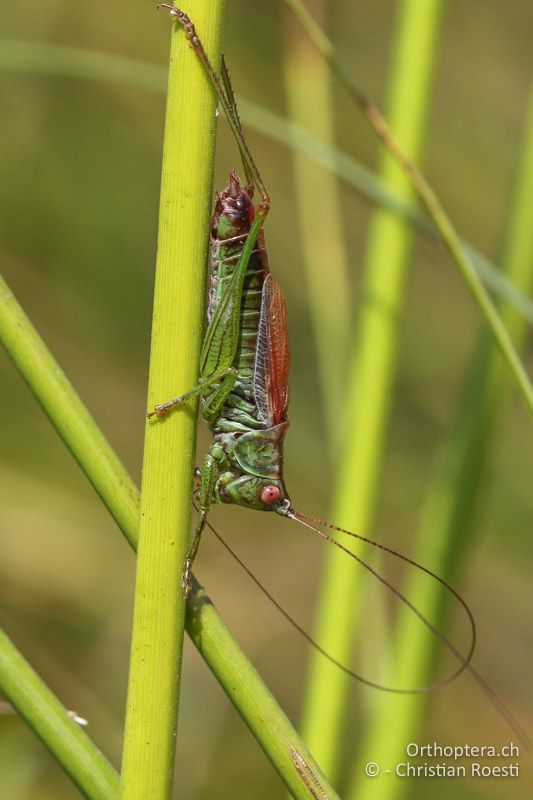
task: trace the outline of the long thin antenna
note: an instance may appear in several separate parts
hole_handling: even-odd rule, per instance
[[[408,689],[399,689],[378,684],[358,674],[339,661],[318,644],[312,637],[283,607],[259,580],[207,519],[206,524],[218,540],[265,596],[287,621],[319,653],[348,676],[371,688],[395,694],[425,694],[447,685],[465,671],[472,676],[502,718],[527,750],[531,750],[531,742],[528,735],[512,713],[476,669],[470,663],[475,645],[475,624],[472,613],[463,599],[445,580],[424,566],[384,545],[349,531],[339,528],[338,530],[386,552],[416,567],[437,580],[451,592],[464,607],[473,628],[473,639],[466,657],[459,652],[446,636],[436,629],[412,603],[398,590],[364,561],[327,534],[314,527],[302,518],[301,512],[295,512],[288,517],[299,522],[323,538],[338,547],[369,571],[415,613],[418,617],[447,647],[461,662],[461,666],[452,675],[445,679],[427,686]],[[317,522],[333,529],[338,529],[332,524],[318,519]]]
[[[324,657],[346,674],[361,683],[375,689],[397,694],[417,694],[426,693],[442,687],[454,680],[465,668],[473,652],[472,645],[466,658],[461,655],[454,647],[407,599],[364,561],[340,545],[341,548],[373,574],[411,608],[416,615],[440,638],[449,646],[463,663],[452,675],[442,681],[423,687],[410,688],[404,689],[385,686],[372,681],[355,672],[338,660],[317,643],[303,627],[287,612],[268,590],[256,577],[230,546],[214,528],[208,520],[207,526],[230,554],[262,592],[292,626]],[[318,533],[324,538],[332,543],[337,544],[334,539],[301,521],[301,523]],[[292,519],[298,519],[295,517],[288,517]]]
[[[438,576],[415,562],[389,549],[388,551],[401,557],[416,567],[422,568],[424,572],[430,574],[449,589],[462,605],[466,612],[471,629],[471,640],[467,655],[463,656],[444,634],[435,627],[416,607],[405,595],[369,564],[328,534],[310,524],[305,515],[295,511],[286,515],[301,524],[335,546],[354,559],[412,611],[421,621],[439,640],[443,642],[461,663],[455,672],[443,680],[427,686],[408,690],[395,689],[388,687],[378,687],[396,693],[421,693],[434,690],[450,683],[465,670],[472,658],[475,649],[476,639],[476,630],[474,617],[466,603],[454,589]]]
[[[357,556],[334,539],[308,523],[313,523],[343,533],[391,555],[414,567],[440,583],[447,591],[453,595],[462,606],[468,618],[472,633],[472,639],[467,662],[471,660],[476,645],[476,628],[473,613],[464,599],[460,594],[450,583],[427,567],[399,552],[383,544],[361,535],[340,527],[324,520],[294,510],[288,516],[304,525],[349,554],[358,561]],[[396,591],[385,579],[375,573],[371,568],[364,564],[367,568],[393,591]],[[463,659],[463,655],[459,654],[459,658]]]
[[[302,524],[352,557],[372,574],[411,609],[417,616],[461,662],[461,666],[453,675],[441,682],[412,692],[425,692],[446,685],[466,670],[474,679],[502,718],[527,750],[531,751],[531,740],[522,726],[488,683],[472,665],[471,661],[476,641],[476,631],[474,617],[466,602],[461,596],[446,580],[423,565],[385,545],[328,522],[296,511],[287,515]],[[466,657],[459,652],[446,636],[436,629],[406,597],[357,555],[327,534],[310,524],[311,521],[350,536],[394,556],[416,568],[436,580],[454,596],[463,607],[469,620],[472,631],[471,645]],[[385,689],[398,693],[396,689]]]

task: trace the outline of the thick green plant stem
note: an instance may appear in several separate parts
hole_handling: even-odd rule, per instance
[[[485,473],[488,452],[495,435],[499,415],[509,388],[508,376],[488,334],[484,333],[468,369],[462,394],[455,413],[455,419],[441,452],[437,470],[423,507],[415,558],[453,583],[464,564],[472,538],[479,489]],[[524,292],[533,289],[533,228],[530,223],[533,204],[533,91],[530,96],[523,150],[518,165],[514,196],[508,223],[502,262],[509,278]],[[375,707],[360,763],[373,759],[383,764],[397,764],[405,750],[405,742],[418,741],[428,697],[405,697],[388,695]],[[433,680],[432,673],[440,648],[433,638],[429,638],[409,616],[402,613],[398,622],[395,664],[398,684],[426,685]],[[423,608],[441,631],[448,605],[434,583],[414,576],[405,592],[418,608]],[[359,770],[354,775],[354,798],[373,800],[395,800],[405,795],[410,785],[402,780],[375,781],[370,788]],[[523,346],[527,329],[522,318],[509,306],[501,305],[501,313],[519,351]]]
[[[34,329],[0,275],[0,338],[5,348],[46,414],[85,472],[92,476],[91,481],[94,487],[122,530],[126,531],[131,544],[131,533],[137,525],[137,514],[135,508],[137,492],[127,473],[84,405]],[[127,502],[115,503],[114,493],[116,484],[123,486]]]
[[[181,580],[188,547],[196,437],[196,402],[162,421],[152,420],[146,426],[135,598],[121,783],[123,800],[168,800],[172,789],[185,607]],[[148,395],[148,407],[184,393],[197,384],[203,323],[207,253],[216,125],[216,99],[200,63],[189,47],[181,26],[173,24],[164,140],[158,242]],[[184,10],[190,10],[214,64],[219,62],[223,9],[223,2],[186,2]]]
[[[378,210],[373,218],[365,263],[362,308],[349,374],[347,438],[337,483],[334,518],[340,525],[363,534],[369,532],[373,519],[393,382],[409,261],[412,232],[409,227],[385,210]],[[392,124],[405,143],[411,157],[418,158],[421,147],[439,24],[441,3],[437,0],[427,1],[422,8],[417,0],[403,0],[401,7],[389,98]],[[338,768],[342,722],[346,704],[347,677],[329,663],[315,657],[313,661],[304,720],[304,738],[318,758],[327,774],[334,777]],[[321,600],[316,639],[342,663],[350,663],[355,631],[355,620],[359,613],[366,581],[355,584],[352,563],[334,550],[329,557]],[[385,152],[381,167],[381,174],[386,184],[402,196],[409,195],[409,184],[390,156]],[[374,632],[376,636],[378,619],[376,614]]]
[[[356,103],[376,134],[405,174],[435,225],[443,242],[457,267],[468,289],[485,320],[497,346],[529,411],[533,414],[533,387],[526,371],[513,345],[512,340],[494,304],[479,279],[469,256],[451,222],[434,191],[407,155],[405,144],[400,137],[396,137],[378,109],[357,86],[346,69],[331,42],[306,9],[300,0],[285,0],[286,4],[299,20],[318,49],[326,59],[344,87]]]
[[[4,632],[0,630],[0,691],[35,732],[85,796],[91,800],[117,800],[119,789],[119,775],[83,730],[69,715],[67,710],[45,684],[19,652]]]

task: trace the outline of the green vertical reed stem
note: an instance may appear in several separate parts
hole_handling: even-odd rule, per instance
[[[484,333],[467,372],[465,383],[452,426],[442,449],[434,481],[430,487],[422,513],[415,558],[453,583],[464,563],[472,537],[478,492],[484,475],[488,452],[509,385],[508,375],[488,333]],[[361,765],[371,760],[390,765],[399,762],[407,742],[418,740],[428,696],[411,697],[386,695],[376,707],[358,768],[353,777],[353,797],[359,800],[394,800],[405,795],[409,785],[405,780],[375,780],[371,786],[361,778]],[[507,275],[520,290],[527,292],[533,288],[533,227],[530,222],[533,205],[533,91],[530,96],[523,150],[521,155],[501,263]],[[426,685],[434,680],[432,673],[440,647],[402,610],[398,624],[395,663],[398,685]],[[434,583],[422,580],[414,575],[405,592],[415,605],[420,608],[442,629],[448,603]],[[500,304],[501,314],[518,350],[523,346],[528,326],[515,308]],[[502,735],[506,732],[501,721]],[[495,730],[499,722],[495,716]]]
[[[195,464],[196,402],[165,419],[148,422],[146,426],[136,584],[122,776],[122,797],[126,800],[165,800],[171,793],[175,752],[180,666],[186,606],[180,584],[189,536],[193,471]],[[195,53],[191,51],[180,25],[173,25],[164,141],[159,226],[148,396],[149,407],[185,392],[197,383],[203,324],[205,280],[215,136],[215,96]],[[212,0],[189,0],[182,9],[190,13],[214,63],[218,65],[223,3]]]
[[[385,210],[378,210],[373,217],[364,267],[364,283],[360,320],[349,370],[348,413],[345,451],[338,476],[334,518],[338,524],[364,534],[371,529],[374,513],[395,368],[412,234],[410,228]],[[430,0],[422,5],[416,0],[404,0],[401,5],[395,45],[388,105],[392,128],[411,158],[417,159],[420,153],[442,5],[439,0]],[[342,749],[342,721],[346,705],[347,677],[323,659],[315,657],[312,664],[305,717],[304,738],[330,777],[336,774]],[[354,583],[353,568],[348,559],[334,551],[328,560],[315,636],[327,650],[343,663],[350,663],[354,640],[354,621],[361,603],[361,589]],[[403,195],[409,195],[408,181],[390,156],[386,154],[382,157],[381,174],[388,186]]]
[[[339,437],[339,415],[342,411],[342,396],[349,327],[351,293],[348,281],[348,261],[342,232],[342,206],[338,191],[338,182],[331,170],[312,161],[301,150],[294,148],[292,152],[299,234],[304,261],[311,319],[314,329],[326,422],[332,446]],[[311,132],[330,147],[335,137],[333,102],[331,94],[331,72],[323,59],[317,59],[314,47],[302,34],[292,16],[287,14],[283,28],[286,40],[284,71],[288,110],[291,122]],[[320,19],[324,14],[324,0],[313,0],[313,14]]]

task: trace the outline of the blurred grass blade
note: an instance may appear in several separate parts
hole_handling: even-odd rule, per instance
[[[172,794],[185,615],[185,602],[180,584],[189,541],[196,438],[197,403],[192,403],[185,413],[175,413],[163,422],[146,423],[143,460],[140,523],[121,783],[123,800],[168,800]],[[216,118],[216,97],[200,61],[191,49],[181,24],[172,23],[167,14],[159,20],[172,30],[165,123],[147,408],[186,391],[197,383],[202,339],[206,277],[199,265],[206,264],[215,148]],[[213,63],[219,63],[223,17],[223,0],[200,0],[194,4],[194,18]]]
[[[296,195],[297,235],[301,242],[306,278],[307,293],[316,346],[326,424],[331,445],[339,439],[340,429],[339,420],[342,413],[342,397],[349,329],[352,291],[348,279],[348,261],[342,227],[342,205],[335,176],[331,170],[308,159],[298,147],[292,150]],[[288,110],[291,121],[333,150],[334,132],[334,113],[330,82],[331,74],[324,60],[316,58],[315,50],[303,36],[291,16],[287,14],[282,23],[285,40],[284,75]],[[323,11],[323,0],[315,4],[315,12]]]
[[[478,492],[485,473],[488,452],[495,435],[498,421],[509,386],[506,372],[490,337],[485,332],[468,368],[461,399],[456,410],[455,420],[440,455],[437,471],[425,502],[414,557],[453,583],[464,566],[472,541]],[[394,764],[404,758],[406,742],[419,740],[428,697],[403,697],[387,695],[375,703],[365,747],[353,776],[353,796],[361,800],[395,800],[403,796],[407,788],[404,781],[382,781],[371,786],[362,776],[361,767],[368,760]],[[530,222],[533,205],[533,90],[530,96],[523,150],[519,161],[514,196],[508,223],[502,262],[510,278],[525,292],[533,290],[533,227]],[[430,683],[439,652],[438,644],[421,633],[420,627],[402,611],[399,617],[395,651],[398,681],[419,685]],[[418,608],[424,608],[440,630],[444,628],[447,605],[437,587],[414,576],[406,592]],[[518,349],[523,347],[527,330],[522,318],[510,306],[501,306],[501,313]]]
[[[6,69],[60,75],[73,78],[95,79],[105,81],[114,81],[158,92],[165,92],[167,84],[167,69],[159,65],[123,56],[82,48],[16,39],[0,39],[0,69]]]
[[[533,388],[528,375],[513,345],[512,340],[494,304],[484,288],[451,222],[433,190],[411,161],[406,152],[407,142],[401,145],[402,137],[393,135],[391,129],[376,107],[357,86],[344,66],[338,54],[324,32],[307,11],[300,0],[285,0],[286,5],[291,9],[339,79],[343,86],[355,102],[387,150],[394,158],[408,179],[433,221],[441,237],[489,328],[528,410],[533,414]]]
[[[119,775],[84,731],[69,715],[67,710],[45,684],[19,652],[4,632],[0,629],[0,691],[38,736],[84,795],[91,800],[115,800],[119,795]]]
[[[430,218],[419,209],[415,203],[401,196],[364,166],[348,155],[305,128],[243,98],[238,98],[239,109],[245,125],[305,155],[312,161],[331,171],[366,197],[409,222],[425,235],[438,240],[439,234]],[[103,52],[22,40],[0,39],[0,69],[6,69],[62,75],[69,77],[121,82],[140,88],[160,92],[166,92],[167,72],[165,68],[151,63]],[[462,244],[480,277],[491,290],[512,304],[533,324],[533,301],[509,281],[508,277],[478,251],[463,240]]]
[[[363,303],[349,371],[347,438],[337,483],[334,517],[335,523],[366,535],[372,526],[399,341],[399,326],[402,315],[413,231],[403,222],[384,210],[377,210],[372,221],[363,273]],[[389,106],[393,126],[405,143],[411,157],[418,158],[421,149],[440,19],[441,4],[436,0],[427,1],[422,8],[417,0],[404,0],[400,6],[389,93]],[[314,657],[307,695],[304,735],[329,776],[336,774],[341,747],[343,714],[346,706],[347,677],[328,662]],[[329,557],[322,595],[315,639],[341,663],[350,663],[355,632],[354,626],[366,582],[355,585],[351,565],[335,551]],[[409,183],[390,155],[386,153],[381,158],[381,174],[385,183],[402,196],[410,196]]]
[[[350,156],[317,136],[306,127],[284,118],[244,98],[238,98],[241,115],[247,126],[305,155],[308,159],[333,172],[342,180],[367,198],[409,223],[425,236],[439,242],[439,233],[432,221],[411,199],[401,196],[394,188]],[[516,307],[529,322],[533,323],[533,300],[510,280],[499,268],[467,242],[462,239],[462,245],[467,252],[479,276],[492,291]]]

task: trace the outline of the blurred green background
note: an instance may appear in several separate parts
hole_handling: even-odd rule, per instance
[[[3,275],[136,480],[140,478],[164,105],[164,93],[112,80],[86,79],[9,68],[9,40],[50,43],[125,56],[165,67],[169,35],[168,20],[147,1],[84,4],[47,0],[37,4],[10,3],[0,8],[0,250]],[[65,704],[90,720],[89,733],[118,767],[120,759],[134,571],[133,555],[4,353],[0,354],[0,410],[0,623]],[[445,3],[424,157],[425,169],[460,232],[489,258],[498,262],[532,76],[533,7],[526,1],[471,0]],[[451,423],[464,372],[481,328],[480,318],[447,256],[420,236],[416,238],[376,529],[384,541],[407,552],[441,437]],[[526,728],[533,729],[531,687],[532,637],[530,419],[512,391],[491,452],[475,533],[461,566],[460,587],[473,609],[480,629],[477,667]],[[335,483],[308,307],[290,149],[253,130],[248,139],[273,199],[267,228],[271,265],[287,294],[292,351],[291,428],[286,444],[286,480],[296,507],[327,518]],[[274,798],[285,796],[282,784],[192,647],[187,642],[177,759],[183,798]],[[293,720],[298,720],[309,650],[206,535],[196,570],[242,645]],[[266,582],[310,628],[324,547],[285,523],[241,510],[215,508],[212,520]],[[285,116],[284,52],[304,41],[275,0],[261,3],[228,0],[224,45],[237,95]],[[329,0],[325,10],[326,28],[357,80],[377,102],[385,97],[397,3],[384,0]],[[0,797],[14,800],[74,799],[79,794],[22,721],[8,715],[0,717]],[[470,679],[464,678],[430,697],[422,742],[499,744],[513,737]],[[527,796],[527,758],[523,755],[520,779],[463,781],[409,781],[409,797],[481,798]],[[359,269],[373,207],[369,200],[341,182],[342,228],[348,253],[354,322],[360,286]],[[372,134],[341,90],[332,84],[338,147],[374,170],[380,153]],[[239,158],[224,123],[220,125],[215,186],[221,189]],[[356,760],[364,695],[350,707],[350,733],[345,746],[347,778]],[[324,303],[328,303],[329,264],[323,263]],[[199,431],[199,453],[207,446],[206,433]],[[331,349],[339,357],[339,343],[332,338]]]

